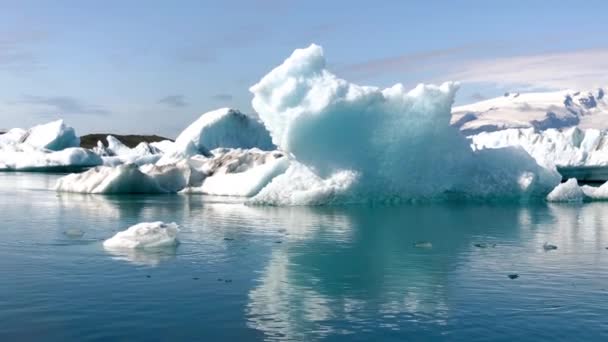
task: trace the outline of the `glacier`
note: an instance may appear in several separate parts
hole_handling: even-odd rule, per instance
[[[592,128],[601,129],[608,129],[608,99],[603,88],[586,91],[564,90],[549,92],[534,92],[526,93],[512,92],[506,93],[502,96],[452,108],[452,124],[457,127],[466,135],[472,135],[484,132],[490,132],[508,129],[531,128],[538,130],[545,130],[551,128],[558,129],[576,126],[582,129]]]

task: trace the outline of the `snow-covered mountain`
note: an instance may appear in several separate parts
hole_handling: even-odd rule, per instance
[[[452,125],[459,127],[465,135],[471,135],[483,132],[489,132],[512,128],[534,128],[538,130],[544,130],[550,128],[562,128],[576,126],[582,129],[590,128],[603,129],[608,129],[608,97],[603,89],[597,89],[592,91],[577,91],[569,90],[550,92],[524,93],[507,93],[503,96],[453,108]]]

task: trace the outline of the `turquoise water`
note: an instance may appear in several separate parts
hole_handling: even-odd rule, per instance
[[[224,198],[174,195],[160,196],[92,196],[50,192],[57,175],[4,173],[0,175],[0,211],[3,221],[0,233],[0,341],[164,340],[297,341],[426,341],[433,340],[470,341],[607,340],[608,327],[608,202],[578,205],[434,204],[387,207],[314,208],[250,208]],[[182,225],[178,248],[156,252],[109,253],[103,249],[101,242],[134,223],[160,220]],[[543,251],[544,241],[557,245],[557,250]],[[415,242],[431,242],[432,248],[415,248]],[[508,274],[519,274],[519,279],[508,279]]]

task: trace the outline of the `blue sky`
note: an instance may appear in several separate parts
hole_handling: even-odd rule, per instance
[[[400,82],[412,87],[421,82],[434,83],[450,80],[463,82],[456,103],[465,103],[497,95],[508,90],[537,90],[571,88],[590,88],[608,84],[608,44],[605,39],[608,1],[587,1],[583,3],[547,1],[292,1],[288,0],[160,1],[0,1],[0,128],[24,127],[62,117],[79,132],[152,133],[174,136],[189,123],[206,111],[225,106],[251,111],[248,88],[296,49],[314,42],[323,46],[330,69],[347,80],[366,85],[388,86]]]

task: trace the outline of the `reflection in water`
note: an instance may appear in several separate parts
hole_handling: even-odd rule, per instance
[[[289,208],[247,207],[237,200],[196,195],[110,196],[59,194],[47,190],[57,176],[0,174],[0,211],[3,215],[3,226],[0,230],[0,272],[0,296],[3,300],[0,319],[17,337],[52,336],[59,340],[82,339],[128,340],[137,339],[171,339],[175,333],[184,339],[225,340],[463,340],[485,340],[501,336],[508,340],[544,340],[557,336],[563,340],[605,340],[608,286],[608,232],[608,203],[574,204],[495,204],[455,203],[408,205],[397,207]],[[105,251],[100,242],[140,221],[179,222],[181,243],[176,249],[155,251]],[[433,248],[413,248],[416,241],[429,241]],[[545,251],[542,246],[546,242],[559,246],[557,250]],[[517,280],[507,278],[510,273],[520,274]],[[141,273],[139,265],[154,266]]]
[[[170,248],[154,249],[120,249],[104,248],[108,253],[112,255],[113,259],[128,262],[134,265],[141,266],[157,266],[162,262],[176,258],[176,247],[168,247]]]

